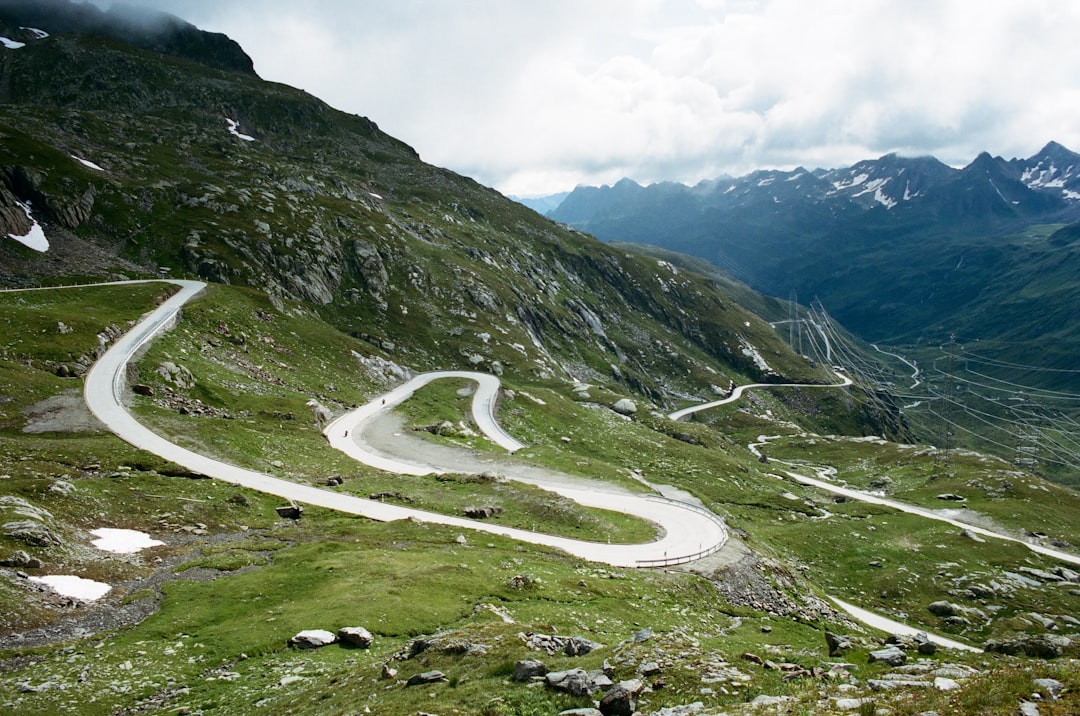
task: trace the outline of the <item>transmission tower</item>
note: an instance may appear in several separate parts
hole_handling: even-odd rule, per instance
[[[943,471],[947,471],[950,464],[953,445],[953,434],[952,407],[955,397],[954,368],[954,351],[956,347],[955,334],[950,334],[950,340],[942,347],[946,352],[946,366],[944,374],[943,397],[943,403],[940,414],[941,420],[941,435],[943,442],[940,454],[941,467]]]
[[[1018,429],[1016,435],[1016,439],[1014,463],[1020,468],[1037,473],[1039,465],[1039,452],[1041,432],[1037,410],[1037,404],[1021,393],[1013,408],[1018,417]]]

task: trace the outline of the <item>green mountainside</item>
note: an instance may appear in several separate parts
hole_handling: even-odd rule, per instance
[[[300,91],[258,79],[236,44],[170,17],[140,24],[84,5],[0,2],[0,128],[0,287],[0,310],[0,711],[23,714],[211,713],[552,715],[562,713],[716,714],[770,713],[1012,714],[1038,692],[1040,713],[1070,713],[1080,708],[1080,569],[1069,561],[1080,541],[1080,496],[995,457],[915,442],[894,401],[872,381],[839,388],[829,361],[788,347],[787,307],[680,255],[606,243],[550,221],[465,177],[425,164],[407,144]],[[450,515],[476,514],[491,524],[606,543],[639,543],[656,537],[656,525],[612,510],[591,508],[496,473],[400,476],[357,463],[327,445],[311,401],[339,415],[421,371],[464,368],[502,376],[498,422],[526,447],[511,458],[474,431],[468,380],[433,382],[394,412],[394,431],[504,467],[530,466],[636,493],[674,494],[722,517],[731,535],[723,549],[705,559],[662,569],[617,569],[504,536],[409,519],[385,523],[307,505],[300,519],[275,497],[200,474],[129,445],[104,430],[82,402],[85,370],[119,336],[175,290],[167,283],[86,284],[161,277],[203,279],[209,286],[129,365],[124,400],[138,420],[186,449],[305,486]],[[973,647],[986,652],[947,649],[855,622],[833,598]],[[369,629],[371,644],[304,649],[288,643],[301,630]],[[100,528],[140,529],[163,543],[126,555],[91,544]],[[62,596],[39,580],[74,575],[111,586],[97,601]],[[762,382],[733,402],[676,422],[666,414]],[[841,494],[843,486],[919,508],[923,515]],[[49,241],[45,252],[21,243],[36,223]],[[824,488],[802,483],[793,473],[833,481]],[[960,518],[1003,539],[938,519]]]

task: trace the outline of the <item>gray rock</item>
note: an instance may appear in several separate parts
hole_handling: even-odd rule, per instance
[[[1027,701],[1023,701],[1020,703],[1019,710],[1020,716],[1039,716],[1040,712],[1037,705],[1035,703]]]
[[[1061,582],[1066,581],[1060,574],[1056,574],[1045,570],[1027,567],[1020,567],[1017,571],[1023,574],[1043,582]]]
[[[883,649],[870,652],[869,657],[869,662],[882,662],[892,666],[898,666],[903,665],[906,661],[906,656],[902,650],[895,646],[891,646]]]
[[[911,679],[869,679],[866,684],[874,691],[884,691],[902,688],[926,688],[931,686],[930,682]]]
[[[1059,699],[1064,687],[1064,683],[1051,678],[1034,679],[1034,684],[1038,690],[1055,700]]]
[[[984,645],[985,651],[1015,655],[1022,654],[1039,658],[1056,658],[1062,656],[1064,650],[1072,644],[1072,640],[1064,636],[1049,634],[1032,635],[1026,634],[1019,634],[1008,640],[1001,641],[995,640],[987,641]]]
[[[1052,569],[1052,573],[1056,574],[1066,581],[1076,583],[1080,583],[1080,574],[1068,568],[1059,566]]]
[[[369,648],[373,642],[373,635],[364,627],[354,626],[356,627],[343,627],[339,629],[337,635],[338,641],[344,645],[359,648]]]
[[[976,542],[982,543],[987,540],[984,539],[976,533],[969,529],[964,529],[960,532],[962,536]]]
[[[633,693],[629,690],[620,685],[616,685],[609,690],[601,699],[599,703],[599,710],[605,716],[633,716],[636,709],[636,699]]]
[[[38,546],[42,547],[59,546],[63,544],[61,538],[44,524],[34,520],[19,520],[3,524],[0,528],[5,536]]]
[[[627,398],[623,398],[616,402],[612,407],[613,410],[618,413],[624,415],[631,415],[637,412],[638,409],[635,402]]]
[[[643,664],[639,667],[640,673],[644,676],[652,676],[661,673],[662,669],[658,663],[650,661]]]
[[[333,633],[326,630],[317,629],[315,630],[305,630],[298,633],[289,639],[288,643],[293,646],[303,649],[318,648],[332,644],[337,640]]]
[[[568,639],[563,649],[564,653],[568,656],[581,656],[590,653],[596,649],[601,648],[603,645],[584,638],[584,637],[575,636]]]
[[[446,682],[449,680],[443,672],[436,670],[429,671],[414,675],[407,680],[406,686],[425,685],[435,683]]]
[[[545,677],[548,673],[548,667],[543,663],[537,660],[520,660],[515,663],[512,676],[512,680],[516,682],[528,681],[535,677]]]
[[[830,656],[834,656],[851,649],[853,645],[847,637],[838,635],[830,632],[826,632],[825,637],[829,650]]]
[[[588,707],[586,708],[578,708],[561,711],[558,716],[603,716],[601,712],[597,709]]]
[[[952,493],[944,493],[937,495],[937,499],[941,500],[950,501],[956,501],[958,502],[967,500],[962,496]]]
[[[588,673],[584,669],[577,668],[569,670],[556,672],[550,672],[544,677],[548,686],[556,690],[568,693],[574,696],[586,696],[590,694],[590,686]]]
[[[945,617],[958,616],[961,612],[961,608],[953,604],[946,601],[937,601],[930,604],[926,609],[936,616]]]
[[[36,569],[41,567],[42,563],[39,559],[32,557],[26,552],[21,550],[17,550],[9,557],[0,562],[0,566],[19,568]]]
[[[636,643],[641,643],[647,641],[652,637],[653,633],[652,628],[643,628],[633,634],[632,641]]]

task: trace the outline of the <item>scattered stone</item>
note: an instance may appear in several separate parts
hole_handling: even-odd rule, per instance
[[[477,507],[467,507],[464,509],[464,513],[467,517],[475,519],[486,519],[502,512],[502,508],[495,506],[487,506]]]
[[[603,716],[601,712],[597,709],[589,707],[584,708],[578,708],[561,711],[558,716]]]
[[[17,550],[10,556],[0,562],[0,566],[16,568],[38,569],[42,567],[42,562],[38,559],[29,555],[26,551]]]
[[[1061,566],[1059,566],[1052,569],[1051,572],[1059,576],[1064,580],[1069,582],[1080,583],[1080,574],[1068,568]]]
[[[320,648],[334,643],[336,639],[335,635],[330,631],[319,629],[314,630],[305,630],[298,633],[288,640],[288,644],[302,649]]]
[[[355,627],[343,627],[338,630],[337,637],[339,642],[346,646],[361,648],[369,648],[373,642],[373,636],[366,628],[357,626]]]
[[[825,637],[830,656],[835,656],[851,649],[854,646],[848,637],[838,635],[830,632],[826,632]]]
[[[987,541],[970,529],[963,529],[961,532],[961,536],[962,536],[976,542],[983,543]]]
[[[1020,567],[1017,571],[1023,574],[1043,582],[1060,582],[1067,581],[1059,574],[1044,570],[1028,567]]]
[[[449,680],[444,673],[438,670],[433,670],[414,675],[407,680],[406,686],[425,685],[435,683],[447,682]]]
[[[339,486],[343,484],[344,480],[341,476],[331,476],[326,479],[326,486],[332,487],[335,486]]]
[[[868,698],[835,698],[834,702],[837,709],[843,711],[855,711],[863,708],[864,704],[873,703],[873,700]]]
[[[632,641],[635,643],[642,643],[649,640],[653,634],[653,630],[647,627],[639,630],[632,635]]]
[[[567,656],[580,656],[588,654],[597,649],[602,647],[603,645],[579,636],[567,638],[563,651]]]
[[[960,683],[955,680],[950,678],[938,676],[934,678],[934,686],[937,690],[944,691],[949,691],[961,689]]]
[[[512,680],[516,682],[529,681],[534,678],[547,676],[549,670],[545,664],[537,660],[520,660],[515,663],[512,676]]]
[[[627,398],[623,398],[613,404],[612,409],[619,414],[628,416],[636,413],[638,409],[635,402]]]
[[[740,658],[760,666],[765,666],[765,661],[759,656],[750,652],[746,652],[741,654]]]
[[[19,520],[3,524],[0,528],[5,536],[25,542],[29,544],[41,547],[59,546],[63,544],[61,538],[49,528],[41,522],[33,520]]]
[[[869,652],[869,662],[882,662],[891,666],[902,666],[906,661],[906,656],[902,650],[895,646],[888,646],[887,648]]]
[[[414,503],[413,499],[398,492],[381,492],[370,494],[368,499],[378,501],[383,501],[387,499],[391,499],[407,503]]]
[[[540,579],[529,575],[513,575],[508,581],[508,587],[516,590],[536,588],[540,583]]]
[[[389,664],[384,664],[381,671],[381,678],[388,680],[395,679],[398,673],[397,669],[390,667]]]
[[[283,518],[297,520],[301,519],[303,511],[303,507],[299,505],[294,504],[286,506],[282,506],[275,508],[278,515]]]
[[[633,716],[636,709],[636,699],[634,694],[628,689],[621,685],[615,685],[602,697],[599,703],[599,710],[605,716]]]
[[[936,616],[943,617],[951,617],[960,615],[962,609],[954,604],[944,601],[937,601],[930,604],[926,609]]]
[[[1059,699],[1064,687],[1064,683],[1051,678],[1040,678],[1034,680],[1034,684],[1040,691],[1053,700]]]
[[[961,502],[966,501],[965,497],[952,493],[945,493],[935,496],[940,500]]]
[[[657,662],[650,661],[643,664],[639,667],[639,670],[642,675],[648,677],[657,675],[663,670]]]
[[[467,540],[465,536],[462,534],[460,534],[456,537],[455,542],[460,545],[465,545],[467,544]]]
[[[756,707],[781,705],[794,699],[790,696],[775,696],[760,694],[750,701],[750,706]]]
[[[134,393],[144,396],[149,397],[153,397],[155,394],[155,392],[151,386],[143,384],[135,384],[132,389]]]
[[[1072,644],[1072,640],[1064,636],[1049,634],[1032,635],[1026,634],[1019,634],[1008,640],[989,640],[984,645],[985,651],[1014,655],[1022,654],[1038,658],[1056,658],[1061,656],[1068,647]]]
[[[584,669],[577,668],[569,670],[549,673],[545,675],[545,681],[548,686],[558,691],[568,693],[574,696],[587,696],[591,693],[588,673]]]
[[[1027,701],[1021,701],[1019,709],[1020,716],[1039,716],[1040,712],[1037,705],[1035,703]]]

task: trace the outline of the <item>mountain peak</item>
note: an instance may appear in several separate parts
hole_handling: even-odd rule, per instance
[[[223,34],[207,32],[175,16],[148,8],[116,3],[105,12],[90,3],[76,3],[69,0],[3,0],[0,4],[0,26],[9,25],[13,27],[31,26],[55,34],[66,33],[114,39],[164,55],[188,59],[216,69],[255,74],[252,60],[235,41]]]

